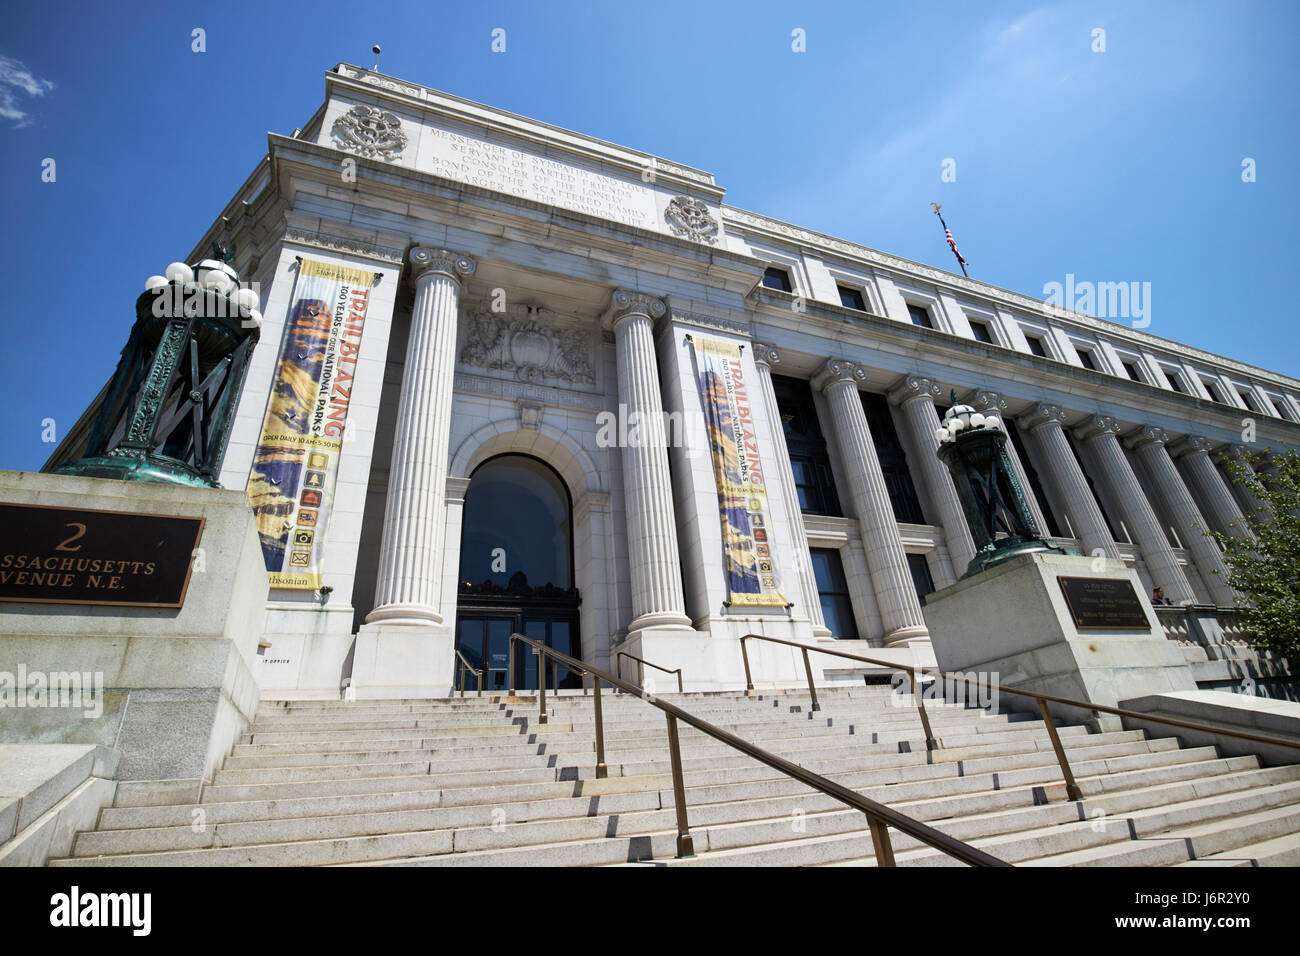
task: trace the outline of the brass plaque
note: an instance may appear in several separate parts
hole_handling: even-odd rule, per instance
[[[178,608],[182,607],[205,518],[176,516],[0,503],[0,601],[62,604]]]
[[[1151,626],[1140,598],[1129,580],[1121,579],[1058,576],[1058,580],[1077,629],[1127,629],[1149,631]]]

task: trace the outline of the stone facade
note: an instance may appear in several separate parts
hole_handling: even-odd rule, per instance
[[[299,257],[305,256],[376,272],[322,568],[328,593],[272,590],[258,681],[268,696],[334,697],[349,683],[359,697],[447,693],[452,681],[464,509],[476,468],[499,454],[528,454],[557,472],[571,500],[572,584],[580,596],[577,650],[597,666],[614,670],[620,650],[684,672],[687,689],[735,686],[743,679],[738,638],[754,632],[932,664],[918,589],[918,559],[936,589],[956,582],[974,550],[949,477],[934,459],[937,409],[950,394],[1020,425],[1008,452],[1026,490],[1030,469],[1039,479],[1031,510],[1058,525],[1058,543],[1126,563],[1146,590],[1159,583],[1176,600],[1214,606],[1230,602],[1216,548],[1197,529],[1223,525],[1244,505],[1222,471],[1252,419],[1252,450],[1300,446],[1300,381],[726,205],[711,174],[344,64],[327,73],[325,105],[300,133],[270,136],[270,152],[197,245],[237,243],[240,273],[261,283],[265,345],[253,358],[221,478],[225,488],[244,489],[263,420]],[[691,343],[700,336],[742,346],[738,367],[752,387],[753,426],[767,487],[766,531],[788,606],[741,606],[729,601],[717,493]],[[808,384],[840,504],[839,513],[802,513],[774,377]],[[831,634],[820,604],[813,559],[839,556],[857,634]],[[900,518],[880,451],[892,422],[920,512]],[[752,653],[763,682],[801,680],[798,652],[766,646]],[[650,441],[607,441],[606,421],[636,413]],[[865,414],[861,393],[885,397],[883,419]],[[770,266],[786,272],[792,292],[763,285]],[[926,307],[934,329],[913,325],[908,306]],[[1025,331],[1042,336],[1049,356],[1031,354]],[[859,293],[866,310],[842,306],[843,288]],[[976,340],[970,320],[983,322],[995,343]],[[1184,392],[1169,387],[1168,369],[1180,372]],[[823,661],[814,665],[826,680],[841,672]],[[1212,401],[1206,380],[1234,403]],[[1079,342],[1091,353],[1095,370],[1080,361]],[[1250,412],[1242,392],[1270,414]],[[1224,665],[1216,680],[1240,677]]]

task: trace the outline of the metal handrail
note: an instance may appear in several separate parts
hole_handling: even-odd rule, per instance
[[[476,675],[478,687],[477,696],[482,696],[484,674],[486,669],[475,668],[472,664],[464,655],[459,648],[453,648],[458,659],[458,680],[460,695],[463,699],[465,692],[464,683],[465,673],[467,669]]]
[[[1247,733],[1216,725],[1169,718],[1041,693],[1000,686],[996,690],[1036,700],[1066,783],[1067,794],[1070,800],[1082,800],[1082,793],[1076,783],[1047,703],[1055,703],[1093,712],[1099,712],[1202,732],[1222,735],[1264,744],[1300,749],[1300,742],[1269,735]],[[810,651],[908,672],[927,738],[927,748],[931,749],[932,734],[922,699],[922,692],[916,672],[943,680],[959,681],[993,690],[991,685],[965,674],[951,675],[936,668],[928,670],[901,663],[891,662],[751,633],[740,639],[746,674],[747,693],[754,691],[745,641],[750,639],[766,641],[802,649],[809,687],[813,690],[814,710],[816,698],[808,655]]]
[[[637,682],[638,686],[644,686],[643,666],[649,666],[668,674],[676,674],[679,693],[683,692],[683,675],[682,668],[668,669],[644,660],[627,652],[619,651],[616,656],[616,672],[621,678],[621,659],[626,657],[638,662],[638,671]]]
[[[525,642],[538,655],[591,675],[594,691],[595,734],[598,779],[606,776],[602,713],[600,701],[600,682],[604,681],[665,712],[678,832],[676,853],[679,858],[694,855],[693,839],[690,835],[677,724],[681,720],[728,746],[861,812],[867,817],[878,866],[895,866],[895,859],[888,830],[891,826],[940,851],[972,866],[1006,867],[1010,864],[885,805],[869,799],[838,783],[778,756],[652,695],[645,694],[640,688],[516,632],[511,635],[511,662],[513,666],[515,640]],[[539,722],[546,723],[546,683],[544,662],[539,662]],[[514,696],[514,671],[511,667],[510,694]]]

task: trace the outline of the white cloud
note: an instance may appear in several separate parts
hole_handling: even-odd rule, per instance
[[[0,55],[0,118],[12,120],[17,129],[31,124],[32,118],[20,102],[21,97],[39,97],[54,89],[53,82],[36,77],[23,63],[6,56]]]

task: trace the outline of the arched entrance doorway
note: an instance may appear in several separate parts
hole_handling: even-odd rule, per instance
[[[567,487],[555,471],[536,458],[520,454],[503,454],[485,461],[471,474],[463,510],[457,617],[457,647],[475,667],[486,667],[484,687],[493,690],[508,689],[509,634],[517,631],[571,656],[581,657],[578,621],[579,594],[573,583],[573,529],[571,501]],[[522,644],[515,651],[516,687],[537,688],[537,658]],[[560,668],[560,687],[580,687],[580,676]]]

